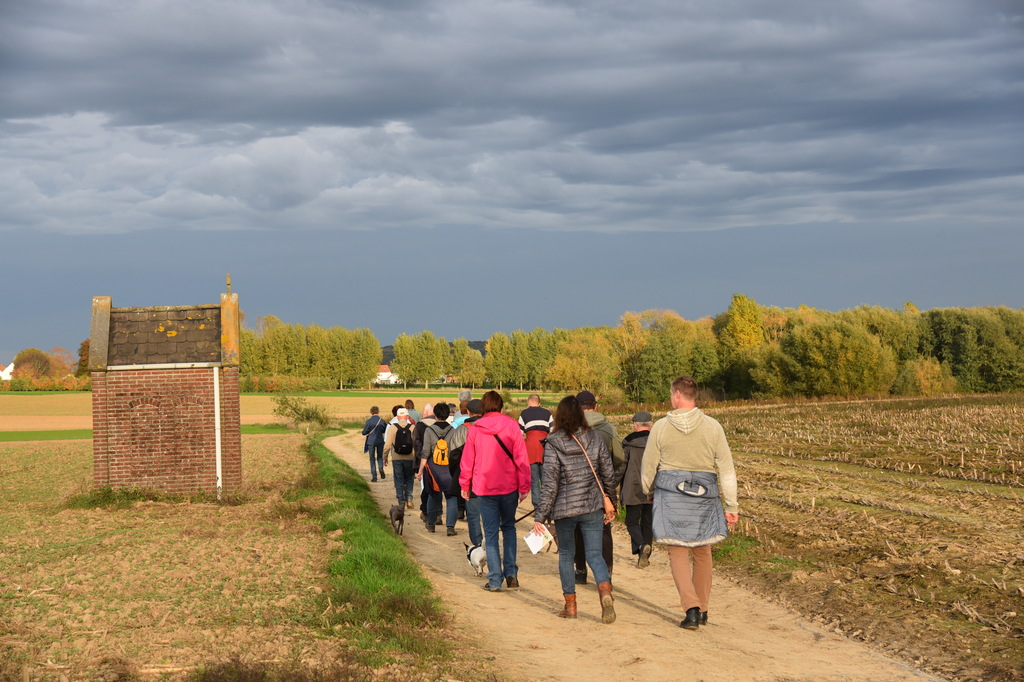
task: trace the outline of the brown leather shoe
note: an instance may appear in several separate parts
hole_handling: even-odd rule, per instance
[[[562,618],[570,618],[574,619],[577,618],[577,598],[576,594],[564,594],[565,604],[564,609],[558,613],[558,616]]]
[[[602,613],[602,622],[606,624],[610,624],[615,622],[616,618],[614,607],[614,601],[612,595],[612,586],[610,582],[602,582],[598,584],[598,590],[600,598]]]

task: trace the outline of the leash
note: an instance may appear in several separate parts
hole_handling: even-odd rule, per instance
[[[528,516],[535,513],[535,509],[532,509],[526,513],[522,516],[516,519],[514,523],[518,523],[524,519]]]

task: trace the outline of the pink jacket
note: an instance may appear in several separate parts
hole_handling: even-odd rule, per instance
[[[463,490],[471,489],[475,495],[500,495],[516,492],[523,496],[531,491],[531,475],[527,453],[519,424],[513,419],[498,412],[491,412],[484,415],[470,426],[461,461],[460,486]],[[496,434],[512,453],[511,459],[496,439]]]

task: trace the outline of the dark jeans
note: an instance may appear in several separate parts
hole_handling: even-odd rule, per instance
[[[435,491],[429,488],[426,507],[427,523],[431,523],[442,513],[442,497],[445,501],[445,525],[449,528],[454,528],[457,521],[458,510],[457,497],[447,495],[440,491]]]
[[[559,571],[563,594],[576,594],[574,569],[575,557],[582,551],[593,572],[596,583],[611,581],[609,569],[602,555],[602,526],[608,527],[603,521],[603,509],[583,515],[555,520],[555,526],[558,539]],[[581,538],[581,542],[577,542],[577,538]]]
[[[576,573],[581,573],[585,578],[587,574],[586,557],[581,534],[580,528],[577,526],[574,536],[575,550],[575,555],[574,560]],[[613,550],[611,528],[611,524],[604,524],[602,536],[602,554],[610,577],[613,567]],[[562,541],[560,536],[559,541],[560,548]],[[596,573],[594,578],[597,579]]]
[[[480,514],[483,526],[488,567],[488,582],[491,587],[500,587],[504,577],[517,577],[518,573],[517,560],[517,541],[515,525],[515,515],[518,504],[518,491],[501,495],[483,495],[476,498],[479,502]],[[499,530],[502,537],[502,548],[499,549],[498,540]]]
[[[536,509],[539,503],[543,468],[543,463],[530,463],[531,477],[531,499],[534,509]]]
[[[471,545],[483,545],[483,534],[481,524],[479,498],[475,497],[471,497],[470,499],[465,501],[466,519]]]
[[[653,504],[640,504],[638,505],[626,505],[625,525],[630,537],[632,554],[638,555],[643,545],[652,545],[653,539],[652,523],[653,519]]]
[[[413,496],[415,477],[412,460],[398,460],[392,459],[393,473],[394,482],[398,504],[404,506],[407,500],[411,499]]]
[[[383,477],[385,470],[383,460],[383,451],[384,445],[382,441],[381,443],[367,445],[365,451],[369,456],[370,471],[372,480],[376,480],[378,475],[378,468]]]

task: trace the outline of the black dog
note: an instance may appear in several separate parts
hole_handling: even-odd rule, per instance
[[[402,535],[404,528],[404,518],[405,510],[403,506],[399,505],[393,505],[390,509],[389,514],[392,526],[397,534]]]

